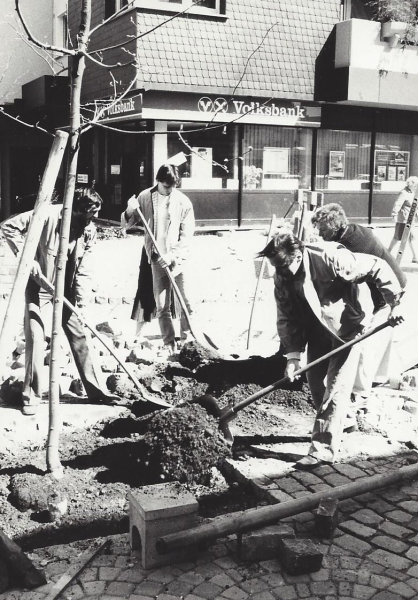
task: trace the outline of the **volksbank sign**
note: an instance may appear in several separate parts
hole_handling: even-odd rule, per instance
[[[102,118],[104,120],[120,120],[124,118],[135,116],[140,116],[142,111],[142,94],[135,94],[137,95],[127,98],[123,98],[115,102],[109,101],[108,107],[104,108]]]
[[[151,90],[144,93],[144,102],[142,118],[159,120],[176,120],[227,123],[267,124],[289,126],[319,127],[321,120],[321,108],[317,105],[295,101],[284,100],[272,98],[246,97],[242,96],[200,95],[190,93],[174,92],[166,92]]]
[[[298,104],[293,106],[287,106],[279,105],[272,101],[261,102],[257,101],[250,101],[246,102],[242,100],[237,100],[233,99],[227,100],[225,98],[219,97],[213,100],[208,97],[201,97],[198,102],[198,107],[199,111],[207,113],[230,113],[238,115],[250,114],[261,115],[287,117],[296,117],[299,119],[304,119],[306,115],[306,108],[302,107]]]

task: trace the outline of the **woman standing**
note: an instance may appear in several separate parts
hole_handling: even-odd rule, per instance
[[[418,177],[412,176],[406,180],[405,188],[400,193],[392,209],[392,217],[395,221],[395,229],[393,238],[389,246],[389,251],[391,252],[399,246],[408,218],[412,203],[417,192],[418,184]],[[413,227],[411,226],[408,243],[412,253],[412,263],[418,263],[418,255],[414,245],[416,238]],[[415,214],[414,220],[417,219],[417,211]]]

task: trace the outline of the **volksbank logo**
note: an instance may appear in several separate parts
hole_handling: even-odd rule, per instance
[[[136,109],[134,98],[132,98],[119,102],[109,107],[105,111],[107,115],[111,115],[122,114],[133,111]]]
[[[208,97],[203,97],[199,99],[198,104],[199,111],[204,112],[220,112],[224,113],[228,112],[228,102],[224,98],[220,97],[213,100]]]
[[[233,100],[227,101],[225,98],[219,97],[214,100],[208,97],[201,97],[198,102],[198,108],[200,112],[211,113],[225,113],[227,112],[238,115],[250,114],[280,117],[292,117],[300,119],[305,119],[306,109],[300,106],[279,106],[273,102],[264,104],[256,101],[248,102],[240,100]]]

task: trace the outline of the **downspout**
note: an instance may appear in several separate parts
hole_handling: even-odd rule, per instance
[[[238,190],[238,198],[237,213],[238,227],[240,227],[242,222],[242,204],[243,182],[243,158],[238,158],[238,179],[239,183]],[[238,145],[239,151],[238,153],[239,157],[243,157],[244,150],[243,147],[244,132],[242,124],[238,124]]]
[[[311,190],[316,192],[316,173],[317,151],[317,144],[318,132],[316,128],[313,129],[312,141],[311,164]]]
[[[375,155],[376,133],[376,111],[374,111],[373,114],[370,150],[370,171],[369,175],[370,183],[369,188],[368,211],[368,225],[370,225],[372,221],[373,195],[374,180],[375,164]]]

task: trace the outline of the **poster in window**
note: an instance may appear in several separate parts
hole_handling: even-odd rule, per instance
[[[290,148],[267,147],[263,147],[263,169],[264,175],[272,175],[289,174],[289,166]]]
[[[206,181],[212,178],[212,147],[202,147],[198,146],[196,147],[192,147],[191,162],[191,177],[200,179],[202,181]]]
[[[398,181],[405,181],[406,179],[406,166],[398,166],[397,169],[397,177]]]
[[[378,182],[385,181],[386,179],[387,171],[387,167],[384,165],[377,165],[376,170],[376,175],[377,175],[376,179]]]
[[[330,151],[329,164],[329,177],[334,178],[343,178],[345,170],[345,152],[341,151]]]
[[[396,166],[388,166],[388,170],[387,175],[388,181],[396,181],[397,179],[397,170]]]

